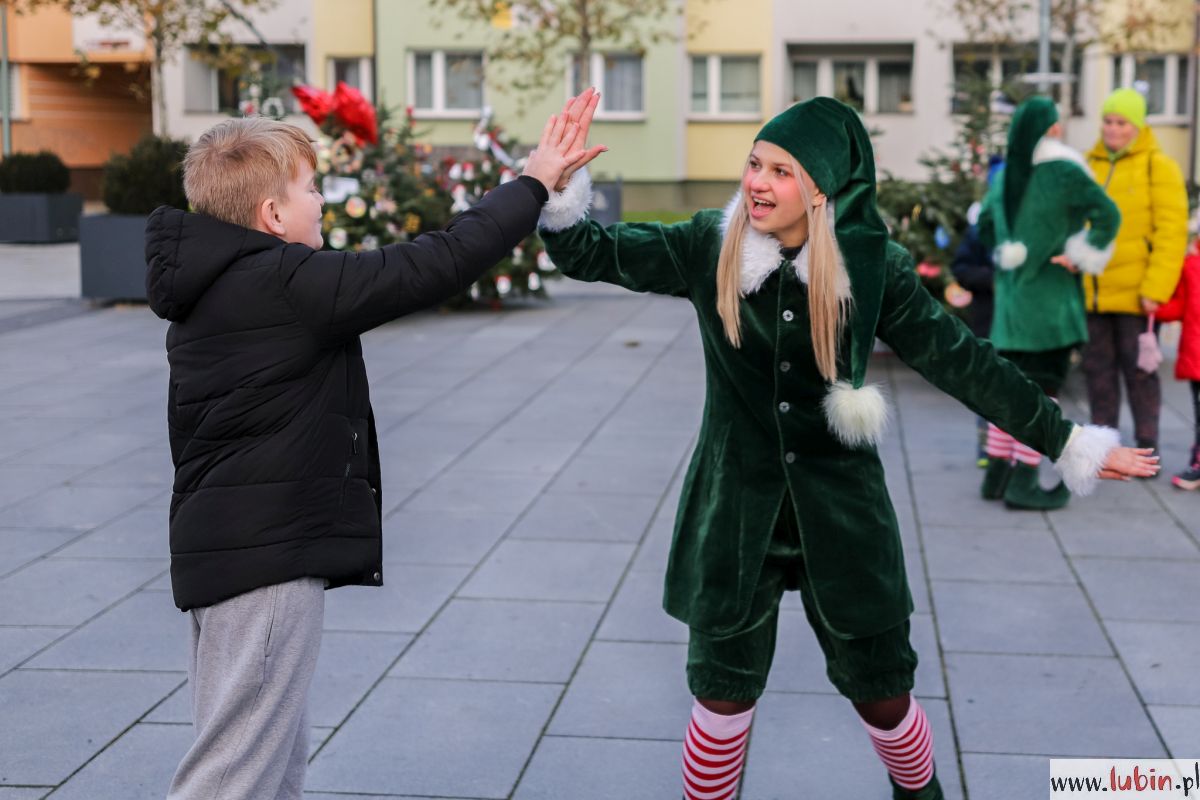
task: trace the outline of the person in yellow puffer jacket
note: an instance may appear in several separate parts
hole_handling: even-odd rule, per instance
[[[1157,448],[1162,389],[1157,374],[1137,369],[1138,335],[1147,329],[1149,315],[1171,298],[1180,276],[1187,240],[1187,195],[1180,167],[1159,148],[1154,133],[1146,123],[1146,100],[1134,89],[1118,89],[1104,102],[1101,137],[1087,157],[1095,177],[1120,210],[1122,219],[1113,256],[1101,274],[1084,276],[1089,341],[1082,356],[1093,423],[1117,428],[1120,411],[1120,380],[1123,375],[1133,417],[1136,446]]]

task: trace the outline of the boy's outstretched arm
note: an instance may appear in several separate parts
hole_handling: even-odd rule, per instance
[[[286,294],[301,319],[322,338],[334,341],[354,336],[396,318],[436,304],[462,291],[500,260],[533,231],[548,195],[567,167],[586,159],[587,154],[574,146],[578,124],[558,114],[548,120],[536,150],[529,156],[522,177],[489,192],[479,203],[452,219],[444,231],[429,232],[410,241],[363,253],[318,252],[302,245],[287,245],[277,268]]]

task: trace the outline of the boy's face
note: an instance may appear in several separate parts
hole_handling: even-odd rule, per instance
[[[314,249],[319,249],[323,246],[322,225],[322,208],[325,200],[316,187],[314,169],[306,164],[301,164],[297,171],[297,175],[287,184],[287,195],[276,207],[276,215],[283,232],[275,233],[286,241],[308,245]]]

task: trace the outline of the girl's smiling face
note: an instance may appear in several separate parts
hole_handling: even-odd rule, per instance
[[[798,181],[804,181],[810,195],[816,203],[819,193],[812,179],[802,171],[797,175],[794,160],[786,150],[769,142],[759,141],[754,144],[742,177],[741,186],[752,228],[758,232],[775,236],[785,248],[799,246],[807,239],[808,217]]]

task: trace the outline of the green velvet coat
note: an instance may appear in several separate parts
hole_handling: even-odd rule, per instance
[[[831,434],[820,405],[829,387],[818,373],[812,350],[805,284],[792,264],[780,258],[774,239],[747,231],[774,246],[776,269],[742,301],[743,342],[740,350],[729,345],[716,309],[716,269],[723,236],[722,212],[708,209],[679,224],[618,224],[605,228],[589,219],[544,237],[552,261],[569,277],[689,298],[696,311],[705,354],[707,389],[700,436],[683,486],[666,577],[664,608],[691,627],[716,635],[732,633],[744,624],[782,502],[791,493],[819,617],[833,634],[847,639],[872,635],[904,622],[912,610],[896,516],[887,493],[882,464],[874,446],[846,447]],[[1036,449],[1058,458],[1073,428],[1040,390],[948,313],[921,287],[908,252],[894,243],[887,248],[882,306],[875,332],[898,356],[937,386]],[[849,333],[840,352],[849,350]]]

